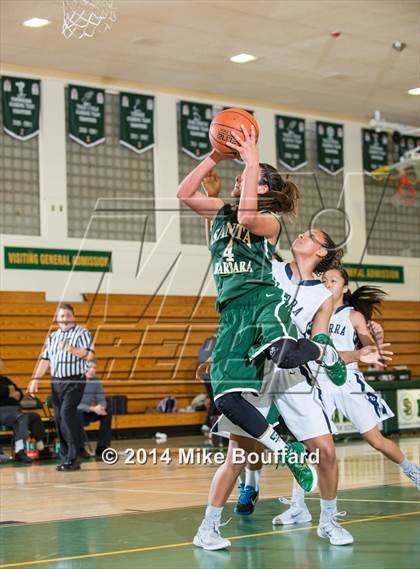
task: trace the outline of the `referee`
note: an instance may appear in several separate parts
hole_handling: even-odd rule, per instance
[[[60,471],[72,471],[80,469],[79,450],[81,445],[77,409],[83,395],[86,380],[85,373],[88,367],[88,361],[95,358],[92,339],[88,330],[76,324],[73,306],[69,304],[60,304],[57,313],[57,321],[59,328],[48,337],[40,360],[27,390],[32,394],[37,393],[39,381],[50,367],[52,379],[52,399],[63,461],[56,469]]]

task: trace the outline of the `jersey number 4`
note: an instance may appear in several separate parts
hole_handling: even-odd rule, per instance
[[[223,256],[226,261],[230,262],[234,262],[233,247],[233,239],[231,239],[228,244],[226,248],[224,249]]]

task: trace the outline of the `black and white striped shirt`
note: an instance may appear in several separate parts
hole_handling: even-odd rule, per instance
[[[86,373],[88,366],[87,361],[70,353],[65,351],[59,347],[60,342],[65,342],[72,347],[79,348],[84,348],[90,351],[94,351],[93,341],[90,332],[77,324],[68,330],[64,331],[59,329],[51,334],[48,338],[41,357],[42,359],[49,360],[51,373],[52,377],[63,378],[80,375]]]

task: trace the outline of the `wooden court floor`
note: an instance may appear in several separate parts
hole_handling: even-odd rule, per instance
[[[71,473],[56,472],[52,462],[23,467],[2,466],[0,472],[1,492],[0,567],[38,567],[68,569],[101,568],[139,568],[256,569],[287,568],[310,569],[327,568],[412,569],[420,567],[420,494],[395,466],[362,442],[339,443],[337,447],[340,469],[339,509],[348,511],[344,523],[355,538],[354,546],[334,547],[316,536],[316,525],[319,514],[318,496],[314,493],[307,502],[315,518],[313,524],[283,528],[272,528],[271,519],[284,508],[275,498],[290,494],[290,477],[285,469],[277,471],[271,466],[265,468],[261,485],[261,499],[253,516],[240,519],[232,513],[236,491],[224,514],[224,520],[232,519],[223,529],[223,535],[233,540],[230,552],[208,552],[194,548],[191,541],[203,514],[209,482],[217,466],[181,465],[177,463],[179,447],[199,450],[205,440],[201,437],[174,439],[160,445],[161,449],[170,448],[173,461],[170,465],[149,461],[144,465],[126,465],[122,459],[112,467],[93,461],[84,462],[82,471]],[[406,437],[399,441],[408,458],[419,461],[420,438]],[[120,450],[130,447],[152,449],[155,441],[117,441],[114,446]]]

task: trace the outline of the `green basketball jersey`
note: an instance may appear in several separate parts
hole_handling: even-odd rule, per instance
[[[272,274],[272,259],[276,246],[269,243],[268,239],[253,234],[245,227],[239,224],[237,218],[237,209],[226,205],[218,211],[211,228],[211,242],[210,246],[211,252],[213,273],[217,289],[218,296],[217,307],[219,311],[231,300],[248,293],[257,286],[262,285],[267,286],[274,285]],[[274,214],[279,221],[279,234],[280,232],[280,219],[278,215]]]

